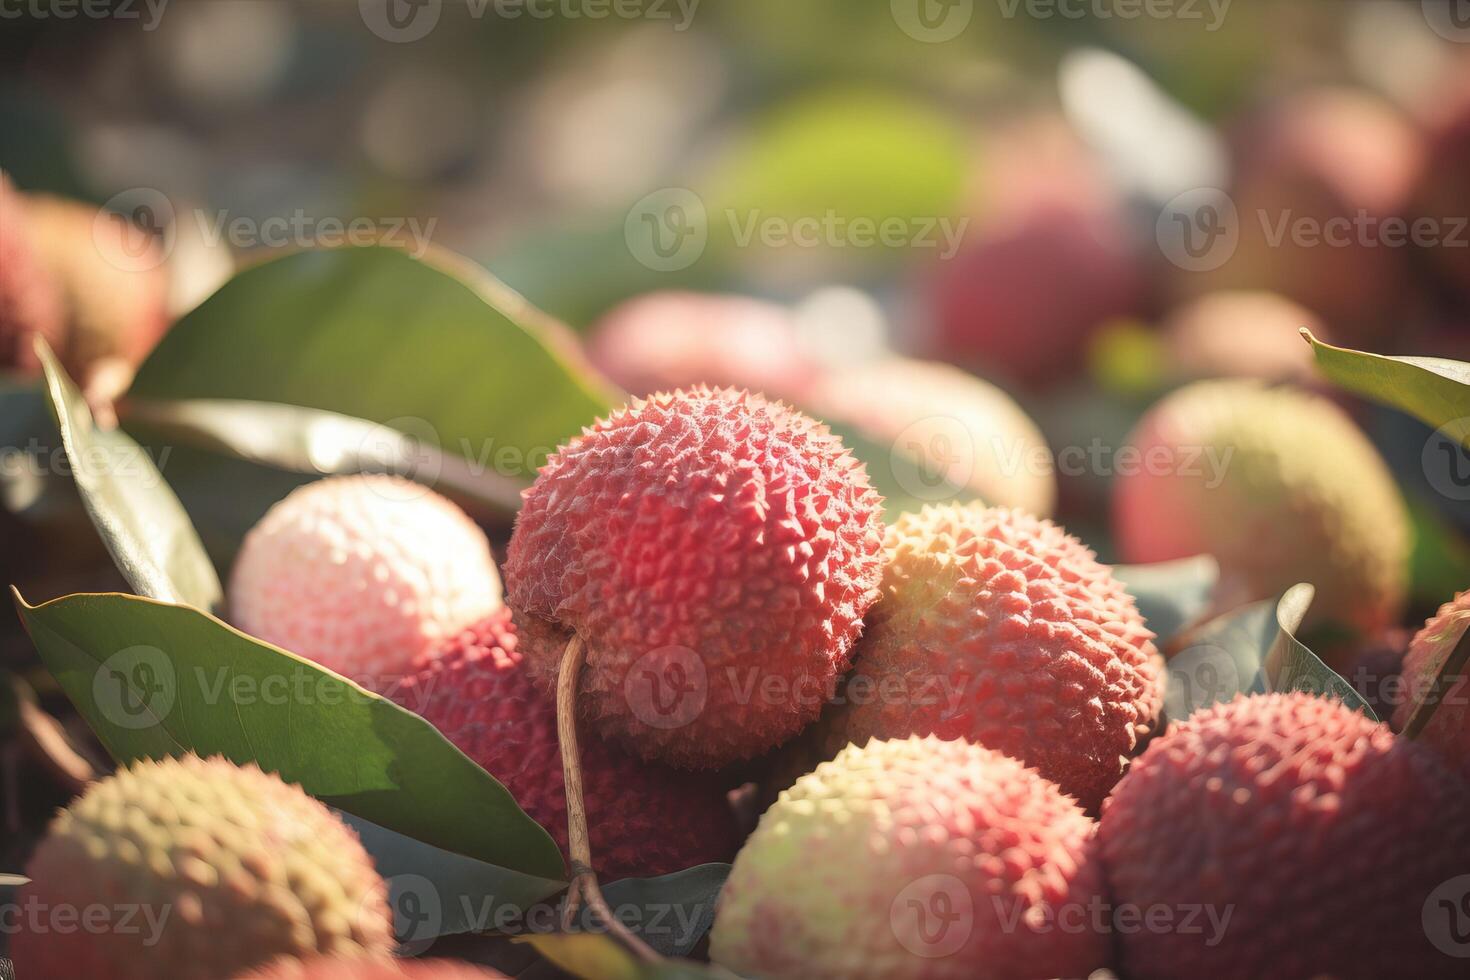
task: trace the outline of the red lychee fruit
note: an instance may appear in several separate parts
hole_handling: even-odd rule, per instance
[[[773,978],[946,978],[1085,977],[1108,960],[1107,917],[1093,821],[1051,782],[999,752],[965,742],[929,737],[855,744],[801,779],[768,810],[737,858],[718,904],[710,948],[713,961],[743,975]]]
[[[1470,589],[1441,606],[1434,617],[1428,620],[1413,638],[1403,662],[1400,688],[1402,696],[1392,718],[1395,729],[1401,730],[1406,726],[1416,707],[1440,675],[1445,662],[1470,627]],[[1423,731],[1417,736],[1420,741],[1438,751],[1450,765],[1470,779],[1470,680],[1463,671],[1458,678],[1451,678]]]
[[[508,609],[502,608],[428,657],[391,693],[396,702],[426,719],[477,764],[503,783],[525,812],[549,831],[565,855],[568,842],[566,804],[554,702],[531,681]],[[676,772],[635,758],[600,740],[583,738],[579,743],[591,848],[597,872],[606,879],[658,876],[701,864],[729,860],[736,847],[733,815],[723,787],[712,776]]]
[[[273,506],[246,536],[233,569],[228,593],[232,620],[240,629],[378,690],[408,671],[416,659],[502,604],[500,580],[484,533],[456,505],[423,486],[397,477],[371,475],[326,478],[304,485]]]
[[[828,430],[800,413],[744,391],[701,387],[640,399],[589,428],[550,458],[525,496],[504,564],[508,594],[531,666],[542,684],[552,686],[568,640],[575,631],[587,650],[578,705],[599,732],[623,739],[643,757],[689,768],[715,768],[759,754],[792,736],[815,718],[841,672],[881,578],[882,503],[861,466]]]
[[[1089,809],[1095,809],[1124,771],[1132,754],[1157,724],[1164,697],[1165,668],[1136,605],[1113,574],[1082,543],[1051,522],[1015,510],[974,505],[929,507],[900,517],[887,531],[882,597],[867,617],[866,631],[854,650],[855,667],[822,721],[819,736],[828,759],[845,744],[916,735],[963,738],[1013,756],[1055,782]]]
[[[244,975],[238,980],[504,980],[505,975],[500,972],[450,960],[350,959],[313,959],[309,960],[283,959],[263,970]]]
[[[1306,977],[1463,976],[1463,964],[1435,948],[1450,937],[1434,898],[1438,889],[1470,870],[1470,789],[1431,752],[1333,700],[1294,693],[1252,696],[1204,708],[1154,741],[1121,781],[1102,812],[1099,837],[1112,898],[1136,926],[1117,930],[1122,973],[1130,977],[1302,978]],[[1172,927],[1147,927],[1151,910],[1162,910]]]
[[[621,387],[637,397],[699,384],[745,388],[775,398],[796,397],[815,376],[818,369],[800,343],[791,312],[776,304],[742,296],[676,291],[660,291],[640,295],[613,308],[593,327],[588,350],[593,363]]]
[[[64,334],[64,318],[61,292],[55,279],[38,254],[23,201],[4,173],[0,171],[0,369],[17,368],[32,374],[40,368],[33,349],[34,338],[42,336],[53,349],[62,349]]]

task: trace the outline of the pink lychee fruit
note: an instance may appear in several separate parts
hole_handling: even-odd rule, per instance
[[[1249,696],[1202,709],[1152,743],[1119,784],[1103,810],[1099,835],[1109,888],[1120,914],[1132,915],[1133,928],[1117,930],[1121,974],[1131,977],[1305,978],[1450,977],[1463,975],[1463,963],[1439,949],[1449,936],[1435,896],[1470,869],[1470,789],[1426,747],[1395,737],[1388,727],[1329,699],[1296,693]]]
[[[400,705],[424,717],[464,753],[506,786],[523,810],[552,834],[565,855],[568,842],[566,806],[555,707],[548,694],[532,684],[508,609],[503,608],[458,635],[428,657],[391,694]],[[736,849],[734,821],[724,788],[712,775],[682,773],[642,761],[599,739],[583,739],[579,743],[591,849],[596,870],[606,879],[664,875],[704,863],[728,861]]]
[[[34,338],[41,337],[54,349],[62,349],[64,336],[64,318],[61,292],[57,282],[38,254],[25,204],[4,173],[0,171],[0,369],[16,368],[28,373],[35,373],[40,367],[33,350]]]
[[[776,304],[744,296],[661,290],[641,295],[616,306],[596,324],[589,342],[589,354],[595,365],[622,388],[637,396],[700,384],[746,388],[774,398],[795,397],[814,378],[817,368],[800,343],[791,312]]]
[[[754,756],[788,739],[813,720],[843,670],[881,577],[882,500],[840,440],[799,412],[744,391],[698,387],[637,400],[587,429],[550,458],[525,496],[505,561],[507,593],[531,668],[544,686],[552,687],[568,641],[576,633],[586,649],[578,702],[586,719],[604,736],[621,738],[641,756],[687,768],[715,768]]]
[[[359,959],[318,959],[309,960],[283,959],[262,970],[244,975],[237,980],[504,980],[505,975],[497,971],[449,960]]]
[[[1402,667],[1400,688],[1401,696],[1393,714],[1393,724],[1397,730],[1403,730],[1418,705],[1443,673],[1444,665],[1470,627],[1470,589],[1441,606],[1434,617],[1428,620],[1412,639]],[[1438,751],[1450,764],[1470,780],[1470,681],[1464,670],[1446,680],[1433,713],[1417,739]]]
[[[918,737],[853,745],[796,782],[765,814],[737,858],[718,904],[710,945],[713,961],[742,975],[775,978],[953,978],[1084,977],[1107,963],[1106,910],[1093,821],[1051,782],[999,752],[966,742]]]
[[[867,617],[864,634],[854,651],[855,666],[819,726],[824,756],[829,758],[845,744],[916,735],[963,738],[1005,753],[1038,770],[1091,810],[1096,808],[1160,718],[1165,678],[1164,665],[1132,597],[1091,551],[1057,525],[1016,510],[971,504],[931,507],[902,516],[887,530],[882,597]]]
[[[1318,377],[1311,347],[1301,340],[1300,330],[1305,327],[1321,340],[1330,340],[1330,334],[1318,316],[1299,304],[1271,292],[1252,290],[1224,291],[1207,294],[1174,309],[1163,322],[1163,346],[1169,372],[1184,380],[1218,377],[1251,377],[1269,381],[1308,382]]]
[[[300,487],[272,507],[247,535],[234,564],[228,593],[232,620],[240,629],[378,690],[409,671],[416,659],[438,647],[443,641],[501,606],[500,580],[484,533],[454,504],[425,487],[398,477],[374,476],[329,477]]]

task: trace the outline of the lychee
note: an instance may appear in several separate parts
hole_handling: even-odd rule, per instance
[[[319,958],[310,960],[283,959],[264,969],[244,975],[238,980],[503,980],[505,974],[465,963],[447,960],[362,959]]]
[[[1373,635],[1395,622],[1405,599],[1411,538],[1406,506],[1384,460],[1345,413],[1326,399],[1289,388],[1272,388],[1248,379],[1197,382],[1168,395],[1144,416],[1120,453],[1114,496],[1115,539],[1124,562],[1159,562],[1208,552],[1220,561],[1222,594],[1237,602],[1272,598],[1298,582],[1313,583],[1317,597],[1308,618],[1313,622],[1335,621]]]
[[[1088,548],[1057,525],[1015,510],[971,504],[931,507],[901,516],[887,531],[882,596],[867,618],[866,631],[854,650],[855,666],[817,730],[825,758],[846,744],[917,735],[963,738],[1005,753],[1036,769],[1088,808],[1096,808],[1157,722],[1163,701],[1164,667],[1133,598]]]
[[[605,315],[593,329],[588,352],[595,365],[627,391],[638,396],[699,384],[742,387],[774,397],[794,397],[813,379],[816,367],[800,344],[791,312],[776,304],[743,296],[674,291],[647,293],[624,302]]]
[[[462,751],[505,785],[524,811],[550,832],[565,854],[567,850],[566,805],[554,702],[531,682],[508,609],[503,608],[458,635],[429,657],[392,693],[395,701],[425,718]],[[679,773],[637,759],[598,739],[585,739],[579,744],[593,864],[604,879],[658,876],[704,863],[730,860],[736,847],[733,816],[723,787],[708,775]]]
[[[394,946],[385,887],[356,836],[320,802],[252,765],[241,769],[219,758],[188,757],[139,762],[93,785],[57,817],[26,868],[30,882],[17,894],[16,907],[23,912],[10,950],[19,976],[28,978],[105,977],[114,980],[220,980],[268,963],[278,957],[386,955]],[[75,928],[90,916],[101,925]]]
[[[1461,90],[1457,98],[1447,100],[1446,111],[1434,120],[1426,164],[1415,193],[1414,209],[1416,217],[1434,222],[1433,228],[1447,239],[1453,237],[1461,243],[1457,248],[1451,240],[1440,241],[1440,246],[1424,249],[1427,258],[1438,263],[1449,281],[1457,285],[1464,296],[1470,296],[1470,248],[1465,247],[1464,221],[1470,214],[1470,190],[1464,176],[1470,170],[1470,69],[1465,69],[1460,82]]]
[[[1218,377],[1252,377],[1270,381],[1307,382],[1317,377],[1312,348],[1301,341],[1300,330],[1308,327],[1318,338],[1331,339],[1326,327],[1315,313],[1277,294],[1253,290],[1228,290],[1204,295],[1173,310],[1163,323],[1163,346],[1169,372],[1184,380]]]
[[[849,652],[878,588],[882,547],[881,498],[840,440],[803,414],[744,391],[701,387],[640,399],[589,428],[550,458],[525,496],[505,561],[507,593],[530,665],[542,684],[552,685],[569,638],[577,633],[587,651],[578,705],[600,733],[623,739],[643,756],[689,768],[715,768],[757,755],[792,736],[816,717],[836,678],[849,666]]]
[[[272,507],[245,538],[233,569],[228,597],[233,621],[240,629],[378,690],[408,671],[416,659],[502,604],[501,584],[484,534],[457,506],[425,487],[397,477],[375,476],[330,477],[300,487]]]
[[[768,810],[738,856],[719,900],[711,942],[713,961],[743,975],[776,978],[924,978],[1083,977],[1106,964],[1109,952],[1101,870],[1096,858],[1094,823],[1052,783],[1002,753],[965,742],[928,737],[854,744],[801,779]]]
[[[1417,706],[1438,679],[1446,661],[1470,626],[1470,589],[1441,606],[1434,617],[1428,620],[1413,638],[1403,662],[1400,687],[1402,696],[1393,714],[1393,726],[1403,731]],[[1449,678],[1427,725],[1417,737],[1420,741],[1438,751],[1450,765],[1470,779],[1470,682],[1462,670],[1460,676]]]
[[[904,494],[919,501],[935,501],[964,492],[988,503],[1016,507],[1044,517],[1050,514],[1057,498],[1053,461],[1042,432],[1011,397],[998,388],[950,365],[892,357],[831,371],[814,384],[804,404],[818,417],[838,429],[856,432],[875,445],[892,448],[891,458],[874,465],[889,465]]]
[[[1435,896],[1470,869],[1470,790],[1424,746],[1394,737],[1390,730],[1335,701],[1294,692],[1254,696],[1206,707],[1152,743],[1119,784],[1103,811],[1099,835],[1110,891],[1120,914],[1128,912],[1135,927],[1117,930],[1122,974],[1131,977],[1301,978],[1462,977],[1464,964],[1435,949],[1452,938]],[[1463,886],[1444,905],[1464,898]]]
[[[102,362],[113,359],[135,369],[169,327],[167,267],[159,242],[121,217],[81,202],[43,195],[30,195],[25,203],[39,255],[62,288],[68,330],[62,360],[75,377],[86,379]]]
[[[33,373],[40,368],[33,349],[34,338],[41,337],[54,349],[61,349],[64,336],[64,320],[61,293],[57,283],[38,255],[25,205],[5,174],[0,171],[0,369],[16,368]]]

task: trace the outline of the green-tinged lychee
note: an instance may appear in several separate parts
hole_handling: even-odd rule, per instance
[[[1202,709],[1153,742],[1119,784],[1102,812],[1099,837],[1111,898],[1134,925],[1117,929],[1120,975],[1139,979],[1187,977],[1299,980],[1303,978],[1464,977],[1461,911],[1470,883],[1470,788],[1430,751],[1334,700],[1295,693],[1252,696]]]
[[[238,767],[221,759],[188,756],[160,761],[141,761],[93,785],[57,817],[26,868],[30,881],[16,896],[21,919],[10,951],[20,978],[107,978],[111,980],[219,980],[268,963],[278,957],[386,955],[394,945],[385,887],[354,833],[317,800],[254,766]],[[90,916],[96,927],[76,930],[76,916]]]
[[[888,458],[873,460],[873,467],[888,467],[905,494],[920,501],[937,501],[963,492],[987,503],[1016,507],[1040,516],[1049,516],[1056,502],[1056,486],[1053,461],[1042,433],[1015,401],[999,388],[949,365],[892,357],[828,372],[812,386],[804,403],[816,417],[841,430],[853,433],[890,452]]]
[[[739,855],[720,897],[710,948],[714,961],[742,975],[775,978],[943,978],[1083,977],[1106,964],[1109,952],[1101,870],[1096,859],[1094,823],[1052,783],[1009,757],[981,746],[929,737],[853,745],[794,784],[767,812]]]
[[[508,598],[531,670],[544,686],[552,686],[573,633],[586,647],[578,707],[601,734],[622,739],[643,757],[689,768],[715,768],[762,753],[794,735],[816,717],[842,671],[879,584],[882,540],[881,498],[840,440],[806,416],[746,391],[700,387],[636,401],[589,428],[550,458],[525,496],[504,564]]]
[[[931,507],[901,517],[887,530],[882,597],[867,617],[865,633],[854,650],[855,666],[813,734],[825,759],[847,744],[917,735],[964,738],[1015,757],[1053,781],[1088,808],[1096,808],[1157,722],[1163,702],[1164,666],[1132,597],[1091,551],[1057,525],[1015,510],[974,504]]]
[[[1118,456],[1114,504],[1115,539],[1125,562],[1157,562],[1209,553],[1220,561],[1223,594],[1236,602],[1272,598],[1300,581],[1316,586],[1311,622],[1336,621],[1373,635],[1395,622],[1405,599],[1411,536],[1406,505],[1383,459],[1346,414],[1329,400],[1289,388],[1272,388],[1250,380],[1201,381],[1170,394],[1145,415]]]
[[[1470,667],[1442,679],[1445,663],[1470,628],[1470,589],[1443,605],[1413,638],[1403,662],[1400,688],[1401,696],[1393,714],[1395,729],[1403,730],[1421,701],[1431,694],[1439,696],[1434,711],[1418,738],[1441,754],[1449,764],[1470,779],[1470,675]],[[1442,690],[1432,691],[1437,680],[1442,684]]]

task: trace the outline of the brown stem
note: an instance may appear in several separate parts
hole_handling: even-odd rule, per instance
[[[623,942],[636,956],[647,962],[660,962],[662,957],[633,933],[613,915],[600,890],[592,863],[576,725],[576,697],[585,648],[580,636],[574,633],[565,648],[559,672],[556,701],[559,745],[563,764],[572,880],[568,890],[562,921],[563,931],[572,932],[582,901],[602,919],[611,934]]]
[[[1470,628],[1467,628],[1456,646],[1445,660],[1434,682],[1415,707],[1401,733],[1404,738],[1415,739],[1427,725],[1440,701],[1454,683],[1464,676],[1466,667],[1470,660]]]

